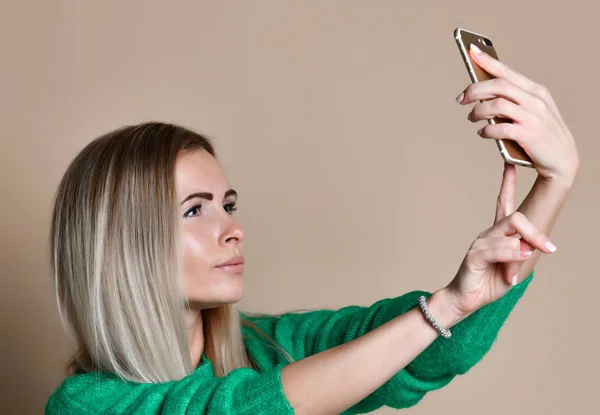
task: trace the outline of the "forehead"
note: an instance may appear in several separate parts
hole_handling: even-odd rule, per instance
[[[222,194],[230,188],[224,172],[219,162],[210,154],[207,151],[199,149],[182,153],[178,158],[176,164],[176,181],[177,193],[183,196],[190,193],[197,192],[211,192],[217,194]]]

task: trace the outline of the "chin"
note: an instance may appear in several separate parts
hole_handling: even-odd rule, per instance
[[[243,297],[244,291],[243,283],[229,284],[226,286],[220,285],[211,288],[213,289],[204,290],[196,295],[188,295],[188,301],[193,308],[198,308],[202,309],[215,308],[239,302]],[[211,293],[210,297],[206,296],[207,291]]]
[[[239,302],[243,297],[243,289],[238,290],[234,291],[224,293],[216,298],[215,298],[213,302],[218,303],[221,305],[232,304]]]

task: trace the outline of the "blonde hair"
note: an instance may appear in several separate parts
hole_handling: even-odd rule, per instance
[[[215,156],[214,148],[206,137],[177,125],[153,122],[124,127],[97,138],[86,146],[69,165],[57,189],[51,227],[51,258],[60,318],[66,330],[76,340],[77,350],[67,365],[69,375],[79,371],[107,371],[134,382],[154,383],[180,379],[193,371],[183,313],[188,305],[183,294],[181,276],[181,250],[179,244],[179,222],[175,183],[175,166],[177,158],[182,152],[202,149]],[[211,360],[215,376],[222,376],[239,367],[256,367],[245,349],[241,328],[242,323],[251,326],[273,346],[283,352],[287,359],[292,359],[274,341],[250,322],[241,320],[239,312],[232,304],[202,311],[205,341],[205,354]]]

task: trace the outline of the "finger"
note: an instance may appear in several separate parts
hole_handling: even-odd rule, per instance
[[[516,212],[501,220],[487,231],[483,233],[483,237],[490,236],[499,236],[503,235],[508,236],[514,235],[518,233],[523,239],[533,247],[545,253],[552,253],[556,251],[556,246],[544,235],[520,212]]]
[[[512,285],[516,285],[520,282],[518,274],[519,274],[522,264],[518,264],[514,269],[507,270],[506,275],[512,275],[512,282],[511,280]],[[535,248],[530,244],[522,239],[519,239],[520,251],[525,252],[532,252]],[[504,266],[510,267],[514,267],[512,265],[508,264]]]
[[[476,45],[471,44],[470,51],[470,55],[473,59],[475,64],[479,66],[490,74],[498,78],[506,79],[515,85],[530,93],[530,94],[538,99],[538,108],[540,103],[546,105],[555,116],[559,116],[559,111],[550,93],[547,88],[534,82],[525,76],[484,52],[479,49]]]
[[[476,239],[471,248],[471,250],[478,251],[494,249],[507,249],[513,251],[530,251],[523,254],[523,256],[530,257],[532,253],[530,249],[522,249],[522,244],[520,239],[512,236],[491,236],[488,237]],[[507,263],[499,263],[498,268],[508,285],[514,283],[515,277],[519,271],[521,262],[509,262]]]
[[[523,132],[523,127],[520,125],[507,122],[498,122],[500,123],[486,125],[477,131],[478,135],[483,138],[490,139],[503,140],[508,139],[517,142],[525,151],[528,155],[531,142]]]
[[[470,50],[470,56],[474,59],[475,63],[490,74],[498,78],[503,78],[509,81],[515,85],[532,94],[536,95],[536,92],[540,93],[539,86],[531,80],[488,54],[482,51],[475,45],[471,43]]]
[[[476,45],[472,45],[470,54],[475,64],[500,80],[498,84],[493,84],[495,89],[499,84],[500,88],[497,96],[501,96],[514,102],[523,105],[535,112],[542,110],[549,109],[553,115],[559,117],[560,114],[552,96],[546,87],[535,82],[486,53],[482,51]],[[508,92],[503,92],[502,89],[507,87],[506,85],[502,86],[502,80],[507,81],[525,93],[524,95],[515,90]],[[474,89],[484,88],[488,88],[488,84],[491,80],[472,83],[473,88],[477,85],[482,84]],[[460,100],[456,100],[467,105],[468,102]],[[468,95],[465,90],[464,94],[459,97]],[[483,99],[478,97],[474,97],[471,99]],[[481,53],[474,52],[476,50],[480,51]]]
[[[516,262],[517,263],[522,263],[528,261],[531,256],[531,251],[522,251],[509,248],[490,248],[474,251],[470,251],[469,255],[474,263],[480,266],[485,266],[491,264],[501,263],[504,264]],[[508,281],[511,282],[512,278],[512,274]]]
[[[497,98],[477,104],[476,104],[468,115],[468,119],[472,122],[475,122],[492,119],[497,117],[509,119],[515,122],[522,122],[531,119],[532,115],[524,108],[510,101],[503,98]]]
[[[518,282],[518,275],[520,267],[522,262],[520,263],[515,262],[511,262],[511,263],[502,264],[504,267],[504,273],[505,281],[508,283],[512,285],[516,285]]]
[[[475,102],[489,100],[497,97],[501,97],[519,105],[529,107],[536,105],[536,97],[527,91],[517,86],[508,80],[503,78],[496,78],[478,82],[470,84],[456,100],[461,104],[466,105]]]
[[[508,216],[514,212],[514,199],[516,184],[516,170],[515,166],[505,162],[502,182],[500,191],[497,199],[496,212],[494,224],[498,222],[502,219]]]
[[[516,141],[520,144],[524,141],[523,136],[520,125],[507,122],[498,122],[500,123],[486,125],[476,132],[477,134],[483,138],[496,139],[510,139]]]
[[[475,249],[504,248],[509,248],[515,250],[520,250],[521,248],[520,238],[513,236],[487,236],[489,237],[480,238],[476,239],[472,245],[471,249]]]
[[[481,250],[498,248],[501,249],[509,249],[515,251],[525,251],[521,247],[520,238],[513,236],[488,236],[483,238],[479,238],[475,240],[470,249],[473,250]]]

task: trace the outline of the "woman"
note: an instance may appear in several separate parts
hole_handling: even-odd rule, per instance
[[[427,392],[446,386],[455,376],[466,373],[490,349],[502,325],[530,282],[540,253],[549,254],[557,249],[547,237],[578,173],[579,159],[574,141],[547,91],[474,47],[471,53],[476,63],[499,78],[471,85],[457,99],[462,105],[478,102],[468,116],[472,123],[498,116],[514,120],[511,124],[488,125],[478,132],[483,138],[514,138],[533,159],[539,176],[523,204],[514,212],[515,166],[506,165],[493,226],[481,233],[469,248],[459,270],[449,284],[433,293],[413,292],[367,306],[267,316],[239,313],[233,305],[243,297],[243,230],[230,216],[236,209],[236,192],[231,189],[207,139],[183,128],[168,124],[150,123],[123,128],[92,141],[71,163],[57,191],[52,228],[52,256],[61,317],[78,342],[78,351],[70,363],[71,374],[46,403],[46,414],[109,413],[113,414],[256,413],[334,414],[370,412],[384,405],[402,409],[416,404]]]

